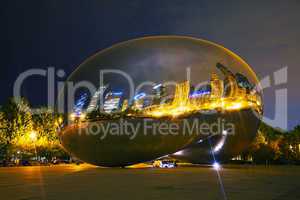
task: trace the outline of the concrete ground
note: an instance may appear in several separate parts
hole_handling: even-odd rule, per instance
[[[152,168],[138,169],[100,168],[87,165],[63,165],[59,166],[0,168],[0,200],[7,200],[64,199],[78,200],[99,199],[107,200],[114,199],[136,199],[140,200],[151,199],[161,199],[165,200],[174,199],[207,199],[212,200],[216,199],[243,200],[286,200],[300,200],[300,167],[294,166],[274,166],[270,167],[258,166],[226,166],[219,172],[219,176],[216,171],[207,167],[181,167],[174,169],[156,169]]]

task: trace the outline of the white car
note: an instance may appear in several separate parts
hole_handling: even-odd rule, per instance
[[[159,161],[155,161],[153,164],[153,167],[166,168],[175,168],[177,166],[176,162],[167,160],[157,160]]]

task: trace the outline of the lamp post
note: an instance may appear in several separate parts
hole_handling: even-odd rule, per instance
[[[38,161],[38,157],[36,147],[37,133],[36,131],[31,131],[29,135],[30,140],[33,142],[35,151],[36,158]]]
[[[31,131],[31,133],[29,135],[30,140],[33,142],[35,142],[37,139],[37,135],[36,131]]]

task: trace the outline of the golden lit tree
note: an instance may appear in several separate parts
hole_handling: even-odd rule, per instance
[[[7,122],[5,118],[4,117],[4,113],[0,111],[0,159],[3,159],[5,157],[6,153],[6,148],[8,143],[8,139],[7,135],[5,131],[6,130]]]
[[[51,109],[45,108],[40,108],[42,109],[38,109],[37,113],[33,115],[34,129],[37,132],[38,136],[37,145],[43,146],[47,146],[49,147],[53,145],[58,145],[59,143],[58,137],[57,135],[57,131],[59,127],[62,123],[62,117],[57,114],[54,113]]]
[[[24,138],[33,130],[33,126],[31,112],[28,104],[26,100],[24,99],[16,100],[12,98],[8,100],[8,102],[3,106],[2,111],[2,117],[4,121],[4,122],[1,133],[3,138],[4,137],[6,141],[5,148],[5,154],[9,154],[9,152],[7,152],[11,150],[17,145],[19,145],[23,138]]]

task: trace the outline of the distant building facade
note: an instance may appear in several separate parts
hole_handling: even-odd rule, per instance
[[[105,99],[103,108],[105,112],[109,113],[119,111],[121,110],[122,101],[123,93],[121,92],[109,92],[105,95]]]

